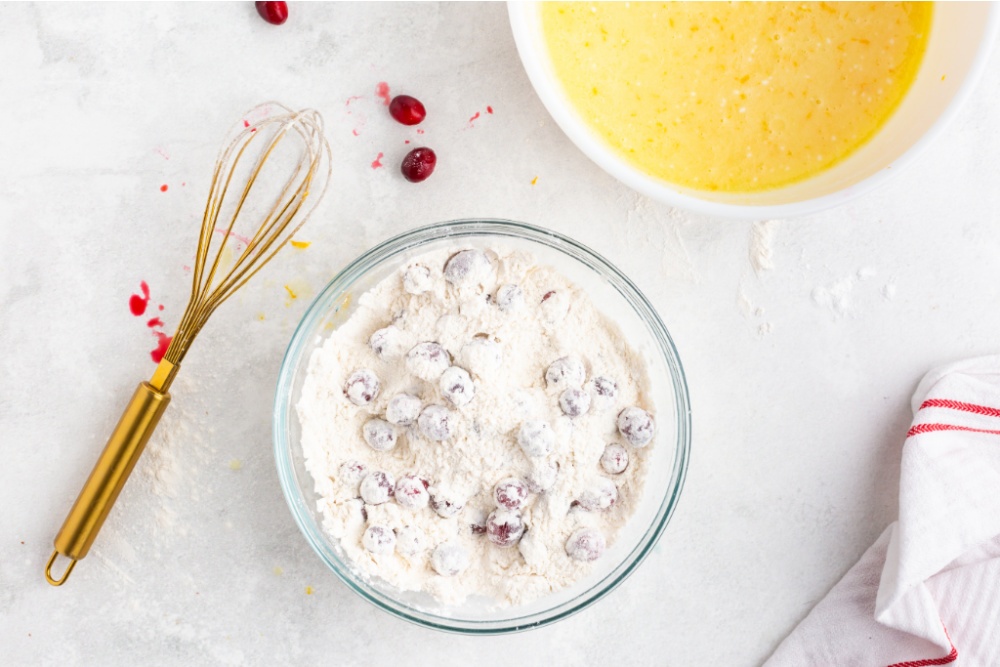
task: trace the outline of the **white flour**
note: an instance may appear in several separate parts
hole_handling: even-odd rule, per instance
[[[306,464],[314,478],[326,531],[339,541],[344,554],[363,572],[405,590],[426,591],[445,603],[459,603],[470,595],[490,597],[502,604],[519,604],[574,583],[593,566],[567,556],[567,540],[589,527],[586,544],[577,545],[577,556],[604,538],[609,545],[632,513],[642,491],[647,449],[628,444],[616,427],[616,416],[629,405],[651,410],[645,367],[614,324],[601,315],[586,295],[549,267],[536,266],[530,254],[495,248],[465,264],[457,287],[444,278],[445,264],[461,247],[421,256],[360,297],[356,310],[313,355],[298,406]],[[499,547],[492,540],[502,533],[483,531],[486,517],[497,508],[493,488],[508,477],[527,481],[532,490],[519,511],[498,514],[522,525],[524,536],[513,546]],[[546,371],[564,356],[582,360],[587,397],[560,395],[580,378]],[[390,400],[402,393],[417,397],[421,406],[444,406],[450,411],[444,440],[432,415],[414,420],[414,399],[399,399],[386,414]],[[454,392],[450,383],[445,386],[454,402],[444,397],[439,376],[450,363],[468,371],[473,387]],[[623,473],[611,474],[602,468],[601,458],[609,442],[622,444],[630,461]],[[518,444],[522,423],[548,422],[553,438]],[[372,387],[358,383],[345,395],[345,383],[366,368],[381,383],[373,400],[362,406]],[[374,505],[384,494],[371,472],[383,472],[408,493]],[[448,352],[444,359],[408,352],[423,342],[437,342]],[[593,381],[601,376],[617,383],[617,397],[600,396]],[[572,418],[564,414],[589,403],[589,410]],[[394,325],[374,338],[381,356],[368,344],[373,333]],[[457,370],[443,376],[460,382],[467,376]],[[603,509],[617,486],[617,501]],[[621,463],[605,456],[611,469]]]

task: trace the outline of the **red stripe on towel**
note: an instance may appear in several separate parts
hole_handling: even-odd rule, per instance
[[[927,399],[920,407],[921,410],[927,408],[938,407],[968,412],[981,415],[996,417],[1000,417],[1000,409],[947,399]]]
[[[1000,430],[995,430],[979,429],[968,427],[949,424],[935,423],[925,423],[913,426],[907,433],[907,438],[920,434],[937,431],[959,431],[981,433],[987,434],[1000,435]]]
[[[924,667],[936,665],[944,665],[954,662],[958,657],[958,652],[951,639],[946,627],[945,626],[944,630],[951,646],[951,652],[944,657],[931,659],[925,659],[914,661],[910,661],[895,663],[887,667]]]

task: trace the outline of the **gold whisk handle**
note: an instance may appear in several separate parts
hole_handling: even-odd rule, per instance
[[[151,382],[142,382],[137,388],[54,541],[55,549],[46,566],[45,577],[50,584],[58,586],[65,582],[77,561],[85,557],[170,401],[166,388],[177,367],[165,361],[160,364],[167,367],[163,373],[159,367]],[[71,561],[60,578],[55,578],[50,571],[59,554]]]

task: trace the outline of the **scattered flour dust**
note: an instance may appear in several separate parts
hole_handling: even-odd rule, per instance
[[[630,428],[618,429],[618,414],[632,405],[652,411],[645,366],[618,330],[577,287],[550,267],[536,265],[530,254],[497,247],[478,253],[482,261],[466,277],[456,280],[450,269],[459,247],[423,255],[400,268],[359,299],[356,311],[312,355],[298,408],[306,466],[313,476],[326,531],[363,576],[379,578],[402,590],[427,592],[446,604],[458,604],[470,596],[492,599],[501,606],[522,604],[575,583],[594,567],[585,557],[603,552],[602,538],[610,545],[640,501],[649,447],[630,445]],[[498,508],[494,487],[512,477],[529,489],[522,507],[505,515]],[[549,436],[519,443],[524,422],[546,421]],[[411,358],[410,351],[420,342],[439,342],[446,354]],[[443,422],[424,418],[435,406],[445,406],[448,437],[434,439]],[[349,383],[360,368],[373,372],[380,384]],[[567,553],[567,541],[589,528],[592,539]],[[564,364],[556,375],[548,367],[563,357],[577,358],[583,365]],[[451,376],[471,380],[457,397],[452,382],[439,380]],[[571,404],[559,402],[568,389],[583,387]],[[395,497],[382,485],[380,471],[395,482]],[[591,406],[578,416],[568,417],[583,401]],[[417,397],[392,403],[401,393]],[[366,423],[380,427],[372,430],[366,443]],[[623,453],[628,466],[619,473]],[[618,385],[611,392],[604,378]],[[496,546],[509,537],[512,545]],[[486,520],[496,510],[497,521]]]
[[[773,241],[780,221],[774,220],[756,222],[751,225],[749,247],[749,258],[751,266],[757,275],[775,268],[773,257]]]

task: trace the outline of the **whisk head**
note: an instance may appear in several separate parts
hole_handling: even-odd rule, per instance
[[[325,193],[331,172],[330,147],[324,135],[322,117],[314,109],[295,111],[277,103],[267,103],[252,108],[234,128],[234,138],[220,152],[213,175],[200,232],[193,271],[191,296],[179,326],[164,356],[172,364],[179,365],[193,340],[214,310],[242,286],[282,249],[309,217]]]

